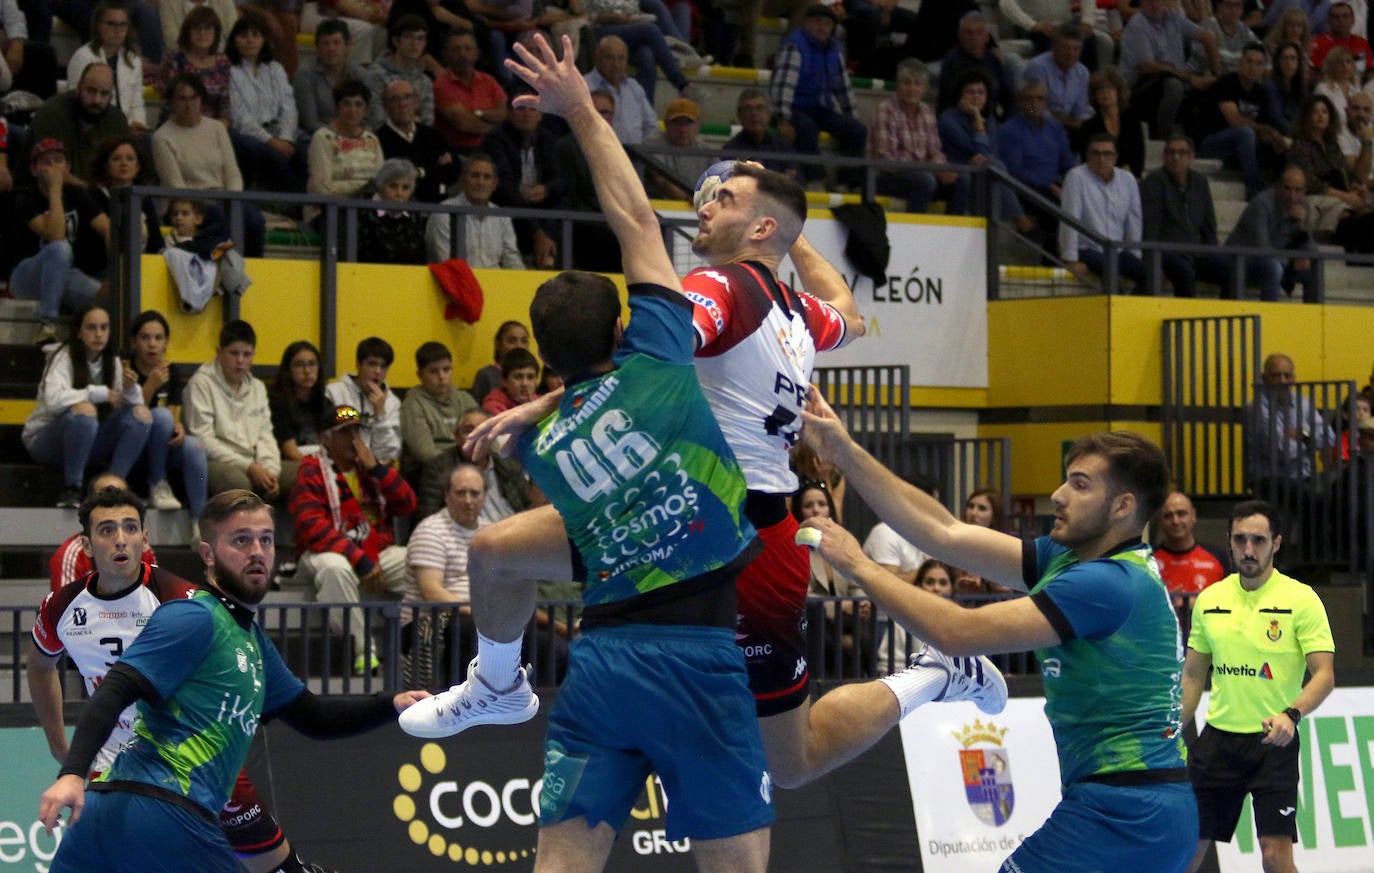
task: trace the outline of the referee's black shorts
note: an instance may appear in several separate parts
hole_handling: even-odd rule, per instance
[[[1217,729],[1207,725],[1189,751],[1188,773],[1198,802],[1200,839],[1229,842],[1234,834],[1246,794],[1251,795],[1257,836],[1286,836],[1297,842],[1296,811],[1299,774],[1299,739],[1296,735],[1291,743],[1283,748],[1262,744],[1263,733],[1238,734]]]

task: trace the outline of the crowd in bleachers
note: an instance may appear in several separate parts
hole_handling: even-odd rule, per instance
[[[62,2],[0,0],[0,198],[12,199],[13,239],[0,263],[13,295],[41,300],[42,342],[55,336],[58,311],[93,300],[107,277],[110,188],[144,181],[205,192],[203,238],[227,239],[227,216],[213,192],[257,189],[377,200],[379,207],[359,213],[361,259],[417,264],[455,255],[453,222],[405,209],[405,201],[596,211],[595,191],[564,124],[517,100],[523,87],[503,66],[516,44],[538,33],[568,36],[602,108],[626,146],[650,145],[644,183],[657,197],[684,198],[711,157],[671,152],[702,147],[703,110],[685,73],[709,60],[768,67],[767,89],[743,90],[736,107],[739,130],[720,154],[761,159],[816,186],[863,188],[864,167],[834,172],[791,156],[819,153],[823,133],[840,155],[919,164],[996,164],[1024,187],[996,186],[1001,216],[1087,280],[1107,271],[1097,240],[1059,226],[1061,209],[1109,239],[1217,243],[1204,212],[1181,230],[1143,220],[1189,189],[1187,169],[1175,167],[1162,184],[1145,185],[1144,127],[1154,139],[1186,133],[1191,156],[1222,159],[1241,173],[1250,199],[1273,186],[1280,201],[1285,166],[1302,171],[1302,208],[1278,203],[1291,228],[1274,219],[1260,243],[1293,248],[1326,236],[1356,250],[1370,247],[1371,103],[1367,0],[1026,0],[923,2],[848,0],[832,3],[719,0],[564,0],[541,2],[331,0],[234,5],[225,0]],[[466,255],[480,266],[553,266],[561,236],[551,222],[467,216]],[[876,190],[919,212],[938,202],[955,215],[975,211],[969,175],[886,165],[877,171]],[[1227,287],[1227,276],[1190,255],[1173,255],[1167,276],[1177,294],[1192,294],[1198,277]],[[1304,270],[1253,263],[1246,280],[1268,300],[1304,281]],[[867,118],[860,117],[852,74],[896,80],[896,93]],[[572,261],[593,270],[616,259],[596,228],[578,227]],[[246,202],[241,255],[262,255],[267,222],[260,208]],[[767,57],[757,50],[760,15],[785,15],[788,29]],[[81,41],[63,68],[51,42],[55,14]],[[1146,265],[1130,249],[1119,254],[1117,273],[1144,288]],[[144,233],[150,253],[166,244],[155,227],[168,219],[149,208]],[[1093,162],[1090,144],[1109,136],[1113,160]],[[61,204],[53,168],[39,173],[41,161],[63,156]],[[677,91],[660,119],[653,101],[660,86]],[[301,61],[295,50],[302,30],[313,36],[314,52]],[[76,215],[61,234],[43,215]],[[101,145],[121,137],[119,164]],[[1030,43],[1028,59],[1008,48]]]

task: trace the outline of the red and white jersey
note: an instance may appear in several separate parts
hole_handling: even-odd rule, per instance
[[[797,489],[797,479],[790,469],[788,451],[798,440],[802,423],[801,416],[816,352],[836,349],[845,342],[846,323],[839,311],[829,304],[781,284],[763,264],[752,262],[697,268],[682,279],[685,295],[695,303],[694,324],[698,340],[695,363],[700,383],[729,445],[741,464],[749,489],[772,494],[790,494]]]
[[[64,542],[49,559],[50,587],[53,592],[58,591],[66,585],[91,573],[94,568],[89,557],[85,553],[81,546],[81,534],[77,533]],[[145,549],[141,559],[143,563],[156,566],[157,560],[152,548],[148,545]]]
[[[106,596],[97,592],[97,574],[92,573],[48,595],[41,605],[32,633],[35,646],[46,655],[55,657],[65,651],[82,675],[88,695],[92,694],[129,645],[139,634],[158,605],[170,599],[190,596],[197,588],[185,580],[144,563],[141,568],[139,581],[121,592]],[[94,770],[103,772],[132,737],[136,706],[132,705],[124,711],[93,765]]]

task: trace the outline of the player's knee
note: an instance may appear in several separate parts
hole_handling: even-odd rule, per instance
[[[1286,843],[1281,839],[1261,840],[1261,852],[1262,868],[1265,873],[1294,873],[1295,869],[1293,862],[1291,843]]]

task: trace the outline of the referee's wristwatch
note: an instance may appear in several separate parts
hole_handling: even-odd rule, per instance
[[[1283,711],[1296,728],[1302,717],[1302,713],[1295,707],[1288,707]]]

